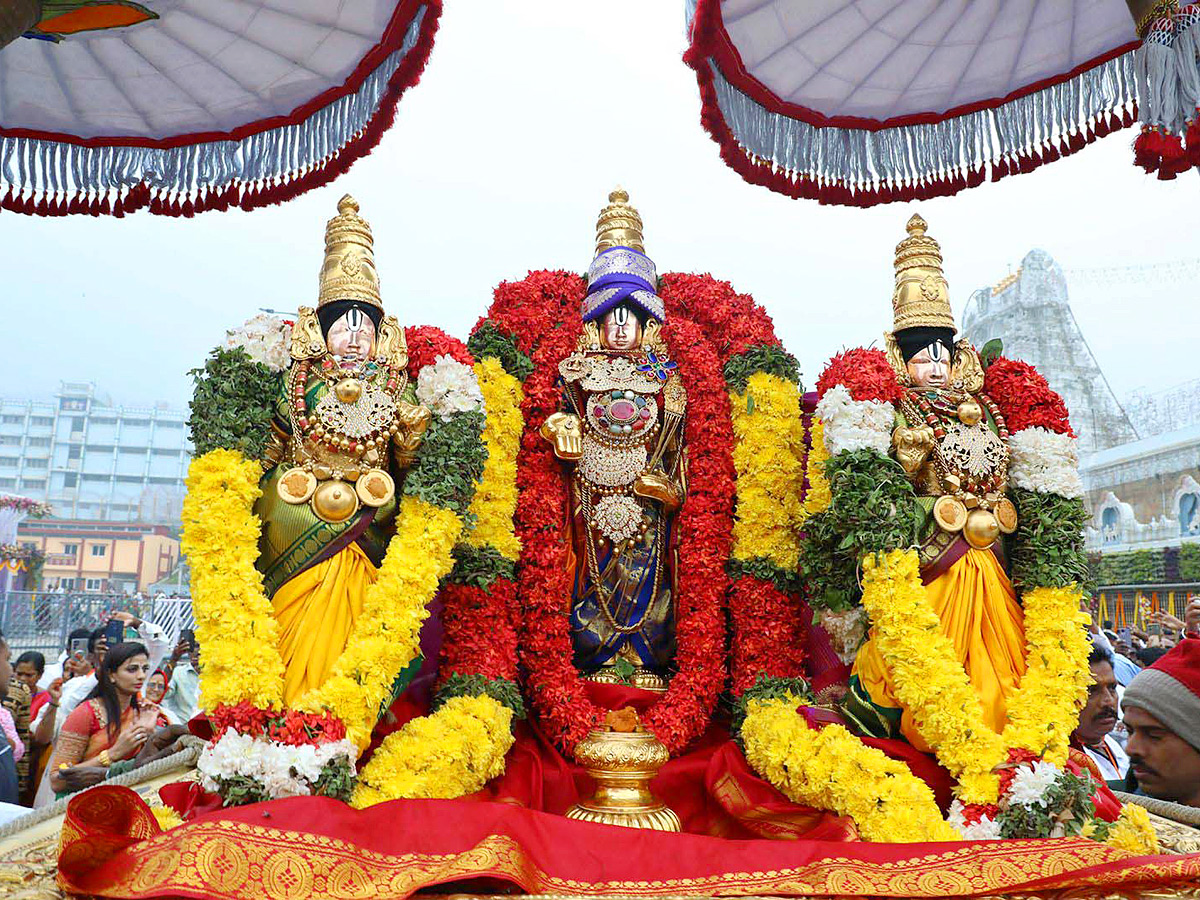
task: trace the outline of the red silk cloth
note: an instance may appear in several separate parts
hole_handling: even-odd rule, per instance
[[[580,822],[545,813],[474,799],[393,801],[360,812],[329,798],[293,798],[214,812],[163,833],[139,796],[125,787],[102,786],[76,796],[67,808],[59,860],[59,882],[68,893],[115,898],[336,898],[374,896],[404,898],[423,888],[467,882],[473,892],[514,889],[532,893],[723,896],[758,894],[821,896],[973,897],[999,893],[1093,888],[1098,893],[1200,884],[1200,856],[1133,857],[1095,842],[1077,839],[937,844],[873,844],[861,842],[735,840],[687,834],[668,834]]]

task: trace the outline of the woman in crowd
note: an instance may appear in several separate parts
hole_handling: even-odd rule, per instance
[[[62,777],[61,770],[73,767],[92,767],[107,770],[114,764],[135,756],[159,723],[160,715],[157,705],[140,700],[140,695],[149,675],[149,657],[145,645],[135,642],[123,642],[108,650],[97,672],[97,685],[85,701],[72,711],[63,725],[50,764],[50,784],[58,796],[72,792],[73,786]]]
[[[160,667],[151,674],[146,684],[144,691],[144,696],[149,703],[156,704],[160,704],[167,690],[168,684],[168,678],[164,669]]]

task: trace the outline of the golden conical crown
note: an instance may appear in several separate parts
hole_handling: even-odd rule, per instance
[[[373,254],[373,237],[369,223],[359,215],[359,203],[348,193],[338,202],[338,214],[327,222],[325,240],[325,256],[319,279],[318,309],[339,300],[360,300],[382,309],[379,288],[379,281]]]
[[[644,254],[642,227],[642,220],[637,210],[629,204],[629,195],[624,189],[618,187],[609,194],[609,205],[600,213],[596,227],[596,254],[618,246],[631,248]]]
[[[942,327],[957,331],[948,297],[948,284],[943,273],[940,247],[937,241],[927,235],[927,224],[921,216],[913,215],[907,223],[908,236],[897,245],[895,256],[895,287],[892,300],[894,313],[894,331],[915,327]]]

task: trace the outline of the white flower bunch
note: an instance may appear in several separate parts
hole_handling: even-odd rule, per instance
[[[1009,436],[1010,454],[1009,477],[1012,484],[1017,487],[1042,493],[1059,495],[1071,499],[1083,497],[1084,489],[1078,470],[1079,462],[1076,439],[1066,434],[1058,434],[1037,426],[1021,430]]]
[[[421,369],[417,375],[416,395],[418,400],[444,421],[448,421],[454,413],[484,410],[484,400],[472,367],[455,360],[447,354],[435,358],[434,363]]]
[[[227,331],[226,336],[225,347],[229,349],[239,348],[244,350],[251,359],[268,367],[273,371],[282,371],[290,365],[291,326],[282,319],[264,313],[260,313],[247,321],[242,327]]]
[[[999,824],[990,816],[983,816],[976,822],[968,824],[963,817],[963,806],[960,801],[954,800],[951,805],[946,821],[961,834],[963,839],[976,841],[1001,839]]]
[[[1062,773],[1061,769],[1050,763],[1038,759],[1031,764],[1023,765],[1017,769],[1006,799],[1010,805],[1019,805],[1049,807],[1045,795]]]
[[[870,449],[886,456],[890,448],[895,416],[893,406],[879,401],[854,401],[845,385],[837,385],[828,391],[817,405],[815,414],[824,422],[824,436],[826,447],[830,456],[861,449]]]
[[[197,764],[202,786],[206,791],[219,792],[219,779],[229,779],[239,776],[254,779],[263,785],[267,794],[273,799],[311,794],[325,764],[341,756],[347,757],[352,772],[358,749],[347,739],[318,745],[288,745],[253,736],[227,731],[219,740],[204,747]]]

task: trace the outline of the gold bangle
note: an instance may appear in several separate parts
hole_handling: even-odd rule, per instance
[[[107,748],[98,754],[98,760],[103,767],[108,768],[111,764],[111,760]]]

